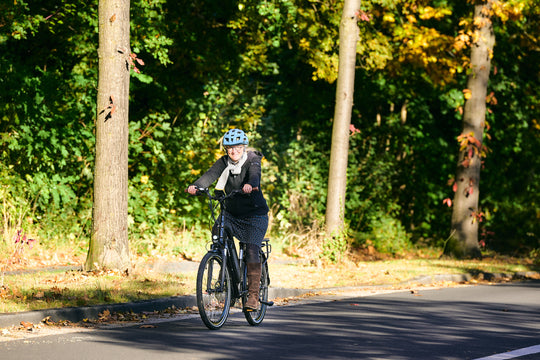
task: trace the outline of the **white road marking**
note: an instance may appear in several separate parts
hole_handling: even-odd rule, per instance
[[[519,349],[505,353],[497,354],[485,357],[474,359],[475,360],[502,360],[511,359],[527,355],[535,354],[540,353],[540,345],[536,345],[530,347]]]

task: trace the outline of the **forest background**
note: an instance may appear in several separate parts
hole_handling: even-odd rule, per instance
[[[323,230],[338,60],[339,25],[343,3],[335,1],[289,0],[259,1],[197,1],[135,0],[131,2],[131,50],[140,61],[134,64],[130,89],[129,200],[130,249],[137,255],[151,255],[160,247],[168,247],[173,254],[189,256],[186,244],[200,239],[205,244],[208,222],[205,202],[186,196],[183,190],[222,154],[217,142],[227,129],[237,126],[250,134],[250,145],[264,152],[263,187],[271,208],[271,238],[290,254],[313,254],[336,262],[346,252],[367,249],[399,256],[414,247],[442,249],[450,234],[451,210],[448,199],[452,199],[467,78],[473,5],[466,1],[364,1],[357,17],[361,36],[358,45],[355,97],[351,126],[345,220],[348,236],[340,241],[325,238]],[[3,247],[9,248],[18,233],[37,241],[43,254],[62,245],[83,256],[87,252],[91,228],[98,58],[97,1],[12,0],[0,3],[0,135],[0,199]],[[484,250],[540,258],[539,162],[540,11],[531,0],[496,1],[494,23],[496,38],[489,88],[484,164],[480,187],[480,244]]]

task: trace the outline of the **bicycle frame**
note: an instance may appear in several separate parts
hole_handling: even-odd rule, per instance
[[[199,189],[199,191],[203,192],[209,197],[209,205],[212,215],[212,219],[217,226],[217,233],[220,235],[212,234],[212,240],[211,251],[220,252],[224,263],[231,269],[233,284],[233,297],[237,299],[244,295],[244,291],[239,289],[242,279],[242,267],[244,247],[241,244],[239,253],[237,252],[233,237],[231,233],[225,228],[224,203],[225,199],[241,192],[232,192],[231,194],[221,197],[211,196],[208,191],[208,189]],[[217,207],[211,202],[216,200],[219,204],[220,212],[216,221],[215,211]],[[219,290],[222,290],[222,287],[225,281],[225,273],[221,272],[221,285]]]

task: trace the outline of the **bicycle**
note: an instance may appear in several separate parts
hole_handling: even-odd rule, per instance
[[[270,280],[267,260],[271,252],[271,246],[268,239],[264,239],[259,255],[262,267],[259,295],[259,305],[256,311],[248,311],[244,309],[248,294],[247,281],[247,269],[245,257],[246,253],[245,244],[241,243],[237,252],[233,236],[225,224],[224,212],[226,199],[244,193],[240,190],[234,191],[226,195],[212,195],[207,188],[197,188],[197,195],[206,195],[214,224],[212,231],[212,242],[208,251],[200,262],[197,275],[196,292],[198,311],[203,322],[209,329],[214,330],[220,329],[225,323],[236,301],[241,300],[244,315],[248,323],[253,326],[259,325],[263,321],[268,306],[272,306],[274,302],[268,301],[268,289]],[[220,213],[216,220],[216,211],[219,207]]]

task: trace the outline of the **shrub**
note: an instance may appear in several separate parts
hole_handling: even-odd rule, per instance
[[[392,254],[394,255],[405,251],[411,248],[411,236],[405,230],[400,221],[386,214],[379,214],[379,217],[372,217],[368,227],[370,231],[357,233],[355,236],[355,245],[363,245],[368,244],[373,246],[378,252]]]

